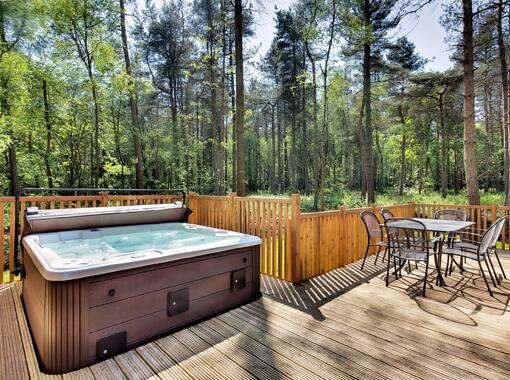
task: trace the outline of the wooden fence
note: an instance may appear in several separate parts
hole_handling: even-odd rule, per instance
[[[293,272],[291,252],[293,252],[292,243],[296,238],[293,227],[293,220],[296,216],[294,210],[299,211],[299,195],[295,195],[291,198],[256,198],[238,197],[234,192],[227,196],[201,196],[192,192],[189,196],[189,206],[193,211],[190,217],[190,223],[198,224],[250,234],[258,236],[262,239],[261,252],[261,273],[292,282],[296,276]]]
[[[363,210],[374,210],[379,217],[381,207],[374,204],[370,207],[350,209],[343,207],[331,211],[308,213],[300,213],[300,194],[295,194],[288,198],[254,198],[238,197],[234,192],[227,196],[206,196],[189,193],[188,204],[193,211],[189,222],[256,235],[262,239],[261,256],[261,273],[292,282],[299,282],[353,262],[362,258],[365,252],[367,239],[363,224],[359,215]],[[131,196],[102,194],[97,196],[37,196],[21,198],[21,213],[29,206],[37,206],[41,208],[69,208],[169,203],[174,201],[180,197],[165,195],[143,195]],[[387,206],[396,216],[405,217],[417,216],[431,218],[437,210],[448,208],[462,209],[467,212],[471,220],[475,222],[474,232],[483,232],[497,216],[510,215],[510,208],[494,205],[482,206],[421,204],[408,203]],[[14,219],[14,197],[0,197],[0,243],[0,257],[6,257],[9,270],[14,270],[13,249],[16,239],[13,226],[10,221]],[[510,229],[508,223],[504,227],[500,240],[503,248],[507,248],[510,241]],[[12,282],[15,278],[11,275],[6,280]],[[0,283],[5,280],[0,275]]]
[[[367,238],[364,225],[360,217],[360,213],[367,210],[373,210],[381,219],[379,206],[374,205],[370,207],[348,209],[344,207],[332,211],[305,213],[300,216],[300,252],[303,262],[303,278],[307,279],[346,265],[363,258],[366,250]],[[413,217],[414,209],[414,204],[403,204],[401,205],[393,205],[384,207],[393,212],[396,217]]]

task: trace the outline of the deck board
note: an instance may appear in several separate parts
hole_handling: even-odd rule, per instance
[[[12,296],[12,289],[7,285],[0,285],[0,340],[2,344],[0,344],[0,379],[28,379],[28,369],[25,363],[23,346],[21,340],[21,336],[17,321],[16,311]]]
[[[384,287],[385,263],[374,266],[372,257],[362,273],[359,261],[296,286],[264,275],[261,282],[264,298],[92,366],[63,375],[46,375],[40,372],[20,298],[21,288],[20,283],[0,285],[0,379],[60,379],[64,380],[127,379],[183,380],[188,379],[352,379],[439,379],[450,378],[505,379],[510,377],[510,280],[505,280],[495,291],[495,298],[490,297],[478,272],[472,267],[462,274],[456,271],[447,280],[448,287],[440,288],[430,283],[426,298],[422,298],[415,283],[423,273],[421,267],[397,280],[392,280],[389,288]],[[510,274],[510,254],[504,253],[502,262]]]

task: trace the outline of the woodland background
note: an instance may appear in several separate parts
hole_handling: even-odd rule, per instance
[[[406,37],[394,38],[392,32],[405,19],[433,1],[371,0],[296,0],[290,8],[276,11],[276,32],[270,48],[258,62],[245,63],[256,53],[242,47],[242,41],[251,38],[263,1],[165,0],[161,8],[150,1],[134,3],[121,0],[0,0],[0,193],[12,194],[20,187],[54,187],[183,188],[205,194],[245,193],[284,194],[302,192],[307,208],[318,209],[399,200],[448,197],[461,204],[483,202],[510,203],[508,58],[510,3],[500,0],[453,0],[443,7],[442,25],[447,28],[455,67],[445,72],[426,72],[424,60]]]

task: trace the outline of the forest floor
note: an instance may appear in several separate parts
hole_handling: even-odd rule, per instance
[[[417,203],[438,204],[467,204],[467,195],[465,191],[462,191],[457,194],[451,193],[445,198],[441,197],[440,193],[427,191],[420,194],[416,189],[406,189],[403,196],[400,196],[397,191],[388,191],[384,193],[376,194],[376,203],[380,206],[401,203],[406,203],[412,201]],[[335,209],[339,206],[344,206],[349,208],[358,207],[367,207],[366,201],[361,198],[359,191],[355,191],[339,190],[341,191],[325,190],[324,199],[323,210],[330,210]],[[503,192],[498,192],[494,191],[488,192],[481,191],[481,204],[486,205],[494,204],[503,205]],[[304,213],[313,211],[313,194],[301,194],[301,209]],[[250,193],[249,196],[258,197],[279,197],[286,196],[286,194],[275,194],[263,192]]]

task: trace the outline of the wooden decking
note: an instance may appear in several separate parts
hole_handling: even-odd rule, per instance
[[[476,270],[471,267],[462,276],[457,272],[447,279],[448,288],[430,286],[426,299],[420,296],[418,286],[412,285],[423,273],[418,269],[391,284],[389,289],[384,286],[384,265],[374,268],[372,260],[364,272],[359,271],[359,261],[296,286],[264,276],[262,283],[264,295],[262,299],[85,369],[60,376],[49,376],[40,373],[19,297],[20,284],[0,286],[0,379],[29,378],[98,379],[217,379],[253,379],[313,378],[332,379],[356,378],[369,379],[426,379],[463,378],[509,379],[510,374],[510,280],[505,280],[491,299]],[[505,268],[510,275],[510,254],[503,258]]]

